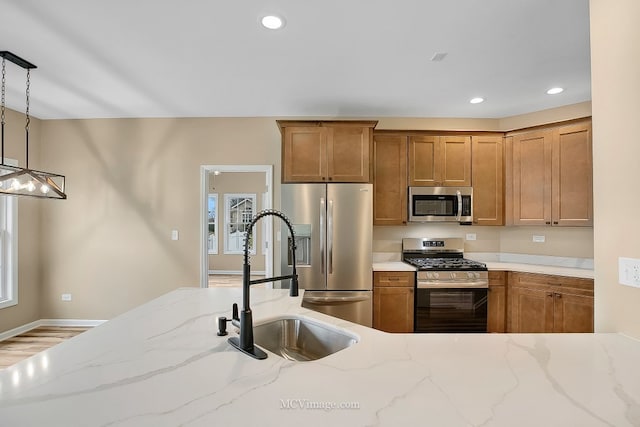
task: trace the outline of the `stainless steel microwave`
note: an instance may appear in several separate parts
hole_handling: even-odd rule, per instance
[[[471,224],[472,220],[472,187],[409,187],[409,222],[457,222],[465,224]]]

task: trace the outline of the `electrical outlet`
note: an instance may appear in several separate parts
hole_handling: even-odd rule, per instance
[[[538,243],[544,243],[545,241],[545,236],[543,235],[533,235],[532,237],[532,241]]]
[[[467,233],[466,236],[466,240],[469,241],[475,241],[476,239],[476,234],[474,233]]]
[[[179,234],[178,230],[172,230],[171,235],[171,239],[175,241],[177,241],[179,238]]]
[[[61,300],[64,301],[69,302],[67,301],[72,301],[72,294],[68,293],[66,293],[61,295]]]
[[[636,259],[630,258],[619,257],[619,283],[623,285],[640,288],[640,259]]]

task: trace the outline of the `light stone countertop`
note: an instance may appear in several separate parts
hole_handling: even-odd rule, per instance
[[[216,316],[229,315],[231,304],[242,299],[238,288],[197,289],[187,288],[173,291],[48,350],[0,372],[0,424],[4,426],[272,426],[515,426],[640,426],[640,342],[618,334],[388,334],[300,308],[301,297],[290,298],[284,290],[251,289],[255,323],[283,314],[300,314],[347,330],[359,336],[358,344],[314,362],[291,362],[270,354],[267,360],[257,361],[232,348],[225,337],[216,336]]]
[[[554,275],[593,279],[594,275],[592,260],[576,258],[550,257],[513,254],[494,254],[465,252],[465,258],[484,262],[489,270],[512,271]],[[373,271],[416,271],[415,267],[400,261],[400,254],[390,253],[374,253]]]

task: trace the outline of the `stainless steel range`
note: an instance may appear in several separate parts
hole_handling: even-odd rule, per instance
[[[487,312],[488,272],[485,264],[464,258],[464,241],[459,238],[405,238],[402,242],[402,260],[418,269],[416,277],[416,290],[414,332],[452,333],[457,332],[487,332]]]

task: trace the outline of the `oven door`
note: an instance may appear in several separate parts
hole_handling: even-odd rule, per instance
[[[424,333],[474,333],[487,332],[487,300],[488,288],[433,288],[416,288],[415,313],[415,332]]]

